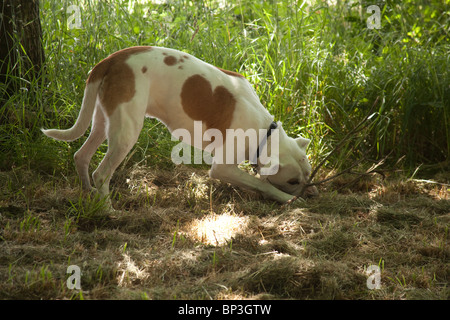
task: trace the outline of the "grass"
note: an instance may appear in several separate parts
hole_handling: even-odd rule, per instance
[[[122,1],[41,1],[41,18],[46,59],[44,74],[34,77],[7,76],[7,83],[18,89],[12,92],[5,83],[0,85],[0,299],[264,299],[448,299],[449,155],[450,146],[449,115],[449,1],[426,1],[380,2],[382,29],[372,31],[364,25],[368,16],[358,4],[338,1],[333,5],[323,1],[309,3],[237,1],[226,2],[202,1],[160,4]],[[344,175],[321,187],[321,197],[285,209],[256,195],[207,178],[207,166],[174,166],[169,157],[173,143],[166,128],[156,120],[147,120],[138,142],[112,178],[113,202],[119,212],[110,214],[93,194],[81,193],[72,158],[85,139],[60,143],[42,136],[39,128],[71,127],[80,107],[87,73],[95,64],[115,50],[134,45],[159,45],[183,50],[220,67],[241,72],[252,82],[262,102],[291,135],[301,134],[313,140],[309,152],[315,165],[364,117],[378,97],[379,102],[368,126],[331,158],[319,175],[323,178],[365,156],[375,161],[389,155],[381,175],[373,175],[352,183],[355,177]],[[66,285],[68,265],[81,267],[81,290],[69,290]],[[368,266],[377,265],[381,270],[381,290],[369,290],[366,285]],[[68,29],[68,5],[79,5],[82,28]],[[94,156],[91,170],[99,163],[107,148],[103,144]],[[19,74],[29,74],[24,63],[18,62]]]
[[[169,170],[157,170],[135,166],[120,172],[115,180],[116,194],[114,203],[120,210],[114,214],[102,209],[102,204],[79,193],[74,176],[69,178],[42,176],[25,169],[0,174],[9,183],[1,187],[0,236],[0,298],[8,299],[263,299],[449,299],[448,285],[448,237],[450,202],[447,187],[404,180],[392,177],[384,181],[372,180],[368,191],[355,186],[341,193],[325,189],[319,198],[283,209],[253,194],[208,179],[206,170],[182,166]],[[66,269],[70,264],[81,267],[81,290],[68,290]],[[368,275],[364,271],[371,265],[379,265],[381,269],[381,289],[369,290],[366,286]]]
[[[293,135],[301,134],[312,139],[310,150],[313,161],[317,164],[350,129],[364,117],[378,97],[379,102],[369,127],[358,137],[348,142],[344,152],[332,158],[328,165],[336,168],[345,167],[349,159],[368,155],[373,159],[380,159],[389,154],[389,162],[412,172],[420,164],[434,165],[436,169],[448,168],[450,139],[449,120],[449,55],[450,51],[448,1],[403,1],[401,5],[388,1],[380,6],[382,13],[381,29],[367,29],[366,22],[368,16],[360,6],[353,2],[330,5],[323,1],[297,5],[286,2],[265,1],[261,2],[247,1],[231,2],[205,1],[195,2],[181,1],[176,4],[161,4],[120,1],[42,1],[41,18],[44,32],[43,43],[46,54],[46,72],[40,77],[27,80],[11,76],[8,81],[20,90],[12,93],[1,87],[3,96],[0,117],[5,124],[0,127],[2,151],[0,163],[3,167],[26,164],[31,168],[41,167],[46,172],[64,167],[83,140],[67,145],[66,152],[58,151],[60,163],[56,163],[51,151],[62,144],[49,141],[38,131],[40,127],[69,127],[78,113],[87,74],[96,63],[118,49],[135,45],[159,45],[183,50],[220,67],[241,72],[251,81],[263,103],[277,119],[283,121],[286,130]],[[163,163],[171,144],[166,128],[149,121],[135,151],[140,161],[149,151],[159,156],[147,158],[152,164]],[[69,28],[74,13],[65,11],[69,5],[78,5],[82,28]],[[19,70],[23,74],[30,74],[29,70]],[[26,68],[19,62],[16,68]],[[155,141],[162,142],[162,148]]]

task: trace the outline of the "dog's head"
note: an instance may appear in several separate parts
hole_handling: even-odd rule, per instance
[[[311,140],[301,137],[295,139],[287,136],[285,132],[281,126],[279,126],[278,149],[271,146],[272,150],[278,151],[277,159],[272,158],[270,165],[275,170],[260,170],[261,178],[266,180],[279,189],[287,193],[295,196],[299,196],[303,188],[307,182],[311,173],[311,166],[306,154],[306,150]],[[315,186],[310,186],[305,191],[305,195],[310,196],[317,196],[319,192]]]

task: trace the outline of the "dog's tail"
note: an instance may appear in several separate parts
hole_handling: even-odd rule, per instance
[[[67,141],[71,141],[75,140],[79,138],[85,133],[91,122],[96,103],[97,96],[99,87],[101,82],[97,81],[98,82],[91,82],[87,84],[85,89],[84,96],[80,112],[76,121],[74,125],[70,129],[64,130],[52,129],[44,130],[46,129],[41,129],[44,134],[55,139],[60,140]]]

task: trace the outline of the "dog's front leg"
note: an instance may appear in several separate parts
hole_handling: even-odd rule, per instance
[[[276,188],[268,182],[257,178],[243,171],[233,164],[219,164],[213,163],[210,173],[210,177],[241,187],[256,190],[262,193],[266,197],[277,201],[281,203],[285,203],[293,198],[293,195],[288,194]]]

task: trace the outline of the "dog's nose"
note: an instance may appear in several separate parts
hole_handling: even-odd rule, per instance
[[[310,197],[314,197],[319,195],[319,192],[317,188],[315,187],[317,186],[311,186],[307,188],[305,193],[306,195],[306,196]]]

